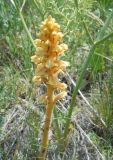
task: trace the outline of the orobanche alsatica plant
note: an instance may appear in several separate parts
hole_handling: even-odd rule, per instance
[[[41,24],[40,31],[37,36],[38,36],[38,40],[37,38],[34,42],[36,46],[36,50],[35,55],[31,57],[31,61],[35,63],[36,67],[35,72],[35,76],[33,77],[33,81],[38,83],[39,84],[44,83],[47,87],[47,92],[39,99],[46,104],[45,122],[43,130],[42,139],[39,156],[39,159],[41,160],[45,159],[46,153],[47,152],[48,138],[49,129],[51,124],[52,115],[55,104],[59,99],[63,98],[66,94],[66,90],[67,86],[65,83],[61,83],[58,78],[59,73],[63,73],[63,72],[69,64],[70,63],[60,60],[61,54],[62,56],[67,49],[68,49],[67,45],[63,43],[61,45],[60,42],[63,38],[63,34],[60,31],[60,25],[55,22],[55,19],[50,16]],[[56,90],[58,91],[57,93],[56,95]]]

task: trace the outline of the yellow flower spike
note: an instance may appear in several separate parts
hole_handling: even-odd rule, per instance
[[[34,82],[41,82],[41,77],[39,76],[34,76],[32,80]]]
[[[46,104],[47,104],[47,95],[45,94],[39,97],[39,102]]]
[[[57,101],[62,98],[66,95],[66,91],[64,90],[68,87],[67,86],[65,83],[59,82],[58,76],[60,73],[64,73],[63,71],[65,70],[68,65],[69,67],[69,63],[64,61],[60,60],[60,57],[68,48],[66,44],[60,44],[60,42],[63,38],[63,34],[60,31],[60,25],[56,23],[54,18],[51,17],[53,16],[49,16],[44,22],[43,21],[40,28],[40,32],[37,34],[38,38],[39,39],[34,40],[34,42],[37,48],[34,56],[31,57],[31,61],[35,63],[36,66],[35,75],[33,78],[33,81],[39,84],[42,83],[44,83],[47,87],[47,92],[39,98],[43,104],[44,103],[46,102],[46,104],[45,123],[43,129],[42,140],[40,148],[38,160],[44,160],[46,155],[47,149],[47,148],[49,141],[48,137],[50,125],[51,125],[52,117],[54,106]],[[54,94],[55,90],[59,90],[60,93],[56,95]],[[65,91],[60,91],[63,90]]]
[[[64,91],[58,94],[58,95],[54,97],[54,103],[55,103],[59,100],[67,95],[67,93],[68,92]]]
[[[35,53],[36,55],[42,57],[46,54],[45,50],[41,47],[37,47],[37,49]]]
[[[42,62],[41,58],[40,58],[36,55],[35,55],[31,57],[31,62],[34,62],[36,64],[40,64]]]

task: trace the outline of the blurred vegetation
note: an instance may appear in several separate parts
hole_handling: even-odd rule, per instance
[[[61,58],[70,62],[69,72],[75,82],[79,80],[80,74],[83,70],[84,65],[87,60],[91,48],[96,42],[113,33],[113,1],[111,0],[47,0],[12,0],[4,1],[0,0],[0,5],[0,131],[2,134],[2,128],[5,122],[5,117],[10,109],[12,109],[16,104],[20,104],[20,98],[27,100],[33,103],[33,105],[37,105],[37,87],[32,84],[33,70],[33,66],[30,59],[31,55],[33,55],[35,49],[30,38],[30,34],[34,40],[35,39],[41,23],[48,15],[52,15],[61,26],[61,30],[64,34],[64,40],[69,48],[66,54]],[[89,135],[92,140],[97,146],[106,159],[110,159],[113,155],[112,149],[113,145],[113,74],[113,36],[111,36],[106,40],[101,42],[95,49],[92,56],[87,65],[79,88],[88,96],[88,100],[93,106],[99,117],[92,113],[92,120],[95,125]],[[33,151],[30,156],[33,155],[37,156],[38,148],[37,139],[40,129],[42,123],[41,116],[43,116],[42,111],[42,106],[40,106],[38,116],[28,108],[29,112],[25,122],[28,126],[34,130],[34,132],[29,132],[28,139],[31,147]],[[57,115],[57,117],[59,126],[64,130],[64,126],[66,117],[63,111]],[[0,159],[7,158],[3,151],[3,145],[0,148]],[[29,155],[27,150],[23,155],[24,159],[28,159]],[[52,128],[58,128],[57,124],[55,121]],[[26,31],[25,23],[29,33]],[[24,19],[25,24],[23,23],[22,18]],[[89,84],[90,88],[86,88]],[[57,137],[59,133],[57,129]],[[101,123],[101,118],[104,123]],[[73,112],[78,112],[74,110]]]

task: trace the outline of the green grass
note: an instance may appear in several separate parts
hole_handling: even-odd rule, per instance
[[[11,0],[8,2],[4,1],[0,1],[0,73],[0,131],[2,134],[2,128],[5,122],[5,118],[7,115],[9,110],[17,105],[22,103],[20,99],[24,99],[28,101],[32,102],[33,106],[38,106],[37,97],[38,87],[32,84],[32,78],[34,74],[33,67],[30,58],[34,53],[35,49],[33,43],[33,39],[35,39],[41,23],[48,15],[52,15],[57,21],[61,25],[61,29],[64,34],[64,40],[67,45],[68,43],[68,52],[61,58],[70,62],[69,72],[77,83],[76,87],[74,90],[71,103],[71,107],[67,106],[67,112],[60,108],[61,111],[58,111],[57,116],[55,113],[55,120],[52,127],[57,130],[56,131],[55,139],[51,142],[50,151],[55,152],[51,150],[53,144],[57,149],[57,136],[64,137],[68,137],[68,128],[72,119],[72,114],[76,114],[75,103],[75,97],[77,96],[78,90],[87,84],[87,80],[90,85],[90,90],[85,89],[85,95],[90,94],[89,102],[91,103],[99,118],[92,112],[92,119],[96,126],[103,129],[104,132],[103,141],[99,140],[102,138],[98,134],[93,131],[91,131],[90,137],[100,150],[102,154],[109,158],[112,156],[112,135],[113,127],[112,123],[113,121],[112,117],[113,109],[113,63],[113,21],[112,17],[113,13],[113,1],[91,0],[70,0],[65,2],[64,0],[25,0],[15,1]],[[31,110],[28,108],[29,114],[24,123],[30,127],[32,131],[28,136],[30,138],[28,148],[32,147],[33,151],[29,156],[28,151],[22,156],[26,159],[33,155],[38,156],[39,141],[37,145],[37,139],[40,135],[42,124],[42,120],[39,115],[43,115],[43,105],[38,108],[39,112],[37,116],[30,111],[35,109],[31,106]],[[3,145],[0,148],[0,156],[4,159],[5,155],[3,153]],[[104,121],[105,126],[102,126],[101,119]],[[88,74],[89,76],[88,81],[86,75]],[[105,131],[107,127],[108,131]]]

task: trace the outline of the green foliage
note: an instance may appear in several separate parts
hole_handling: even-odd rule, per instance
[[[113,127],[113,120],[112,116],[113,112],[113,100],[112,102],[113,96],[113,88],[112,86],[113,78],[112,76],[113,72],[112,63],[111,66],[108,67],[112,67],[108,69],[109,71],[104,75],[99,74],[98,77],[99,87],[98,85],[99,89],[98,96],[93,98],[95,105],[96,108],[98,113],[102,119],[103,119],[108,130],[111,129],[112,131]],[[102,79],[106,78],[105,79],[105,80]]]
[[[37,87],[33,88],[31,80],[33,75],[33,67],[30,58],[34,52],[33,39],[35,39],[41,23],[50,13],[61,25],[61,29],[64,34],[65,43],[67,43],[69,48],[66,54],[61,58],[70,62],[70,66],[69,70],[72,71],[73,77],[77,80],[77,88],[75,89],[75,93],[73,97],[72,108],[71,112],[68,114],[64,111],[55,114],[53,126],[55,133],[55,143],[58,138],[67,137],[72,113],[75,114],[75,106],[74,102],[82,81],[86,81],[85,73],[88,71],[90,76],[91,89],[92,104],[100,117],[104,122],[106,127],[104,128],[106,137],[102,137],[107,141],[112,141],[113,119],[112,120],[113,110],[113,65],[113,38],[108,36],[109,34],[113,32],[113,22],[112,18],[113,10],[113,4],[112,0],[68,0],[70,1],[61,0],[13,0],[8,1],[0,1],[0,74],[0,128],[4,123],[4,118],[8,110],[18,103],[20,97],[27,99],[33,102],[36,101],[37,95]],[[42,125],[39,121],[40,118],[34,113],[32,111],[26,119],[26,122],[33,132],[29,133],[29,145],[33,152],[32,153],[36,156],[38,149],[37,139]],[[111,155],[110,151],[111,143],[104,143],[103,147],[96,133],[92,132],[90,136],[96,145],[100,146],[102,152],[105,152],[107,156]],[[97,126],[101,127],[101,123],[99,119],[94,121]],[[0,156],[2,155],[3,149],[0,147]],[[108,38],[104,41],[102,40],[105,36]],[[94,115],[93,116],[93,120],[98,118]],[[67,119],[67,124],[65,129],[65,123]],[[27,159],[28,154],[23,157]],[[41,107],[40,112],[44,109]],[[67,105],[65,109],[69,109]],[[107,127],[108,133],[106,130]]]
[[[98,1],[102,8],[103,7],[105,8],[103,9],[108,9],[113,7],[113,1],[111,0],[97,0],[97,3]]]

